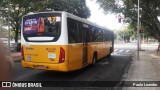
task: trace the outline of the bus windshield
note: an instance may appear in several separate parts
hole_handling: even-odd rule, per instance
[[[59,14],[53,15],[55,14],[50,14],[50,13],[48,14],[44,13],[46,14],[40,13],[42,14],[37,14],[25,16],[23,19],[23,35],[25,40],[29,42],[42,42],[57,41],[60,36],[61,30],[61,15]]]

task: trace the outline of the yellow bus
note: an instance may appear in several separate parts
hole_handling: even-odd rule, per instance
[[[62,71],[64,72],[76,70],[83,68],[88,65],[93,64],[97,61],[106,56],[110,56],[113,51],[114,47],[114,33],[110,30],[99,26],[85,19],[76,16],[66,12],[54,11],[56,12],[47,12],[31,13],[26,15],[22,18],[21,37],[21,44],[22,62],[22,66],[26,68],[30,68],[44,70]]]

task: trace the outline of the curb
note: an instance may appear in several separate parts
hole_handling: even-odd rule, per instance
[[[120,83],[116,83],[118,84],[114,87],[115,89],[116,90],[123,90],[123,87],[125,83],[122,81],[126,81],[126,77],[128,76],[129,70],[131,65],[135,59],[136,55],[136,53],[133,53],[131,57],[131,61],[129,62],[125,68],[124,73],[122,77],[119,82]]]

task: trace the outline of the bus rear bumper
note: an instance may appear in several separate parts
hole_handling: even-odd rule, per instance
[[[69,71],[67,63],[63,62],[65,63],[54,64],[50,63],[39,63],[31,62],[23,61],[22,59],[22,66],[25,68],[30,68],[42,70],[46,70],[59,71],[65,72]]]

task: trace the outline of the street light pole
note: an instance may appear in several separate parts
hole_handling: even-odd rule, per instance
[[[139,0],[138,1],[138,15],[137,28],[137,60],[139,60],[139,15],[140,17],[139,11],[140,7],[139,9]]]
[[[9,6],[10,4],[9,0],[8,1],[8,22],[7,20],[8,28],[8,44],[9,56],[10,54],[10,26],[9,22],[10,20],[9,19],[10,15],[9,8],[10,10]]]
[[[140,33],[141,27],[141,16],[140,14],[139,25],[139,50],[141,51],[142,50],[141,47],[142,40],[141,37],[141,31]]]

